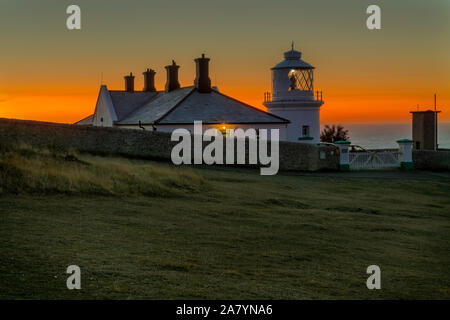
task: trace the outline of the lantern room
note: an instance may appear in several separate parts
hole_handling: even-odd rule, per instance
[[[281,62],[272,68],[272,81],[273,85],[272,92],[272,101],[312,100],[314,100],[314,67],[301,59],[301,52],[295,50],[292,44],[292,49],[284,53],[285,60]]]

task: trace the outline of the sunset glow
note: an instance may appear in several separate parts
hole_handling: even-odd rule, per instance
[[[315,90],[322,91],[325,102],[321,112],[321,123],[409,122],[411,110],[433,108],[433,94],[437,93],[441,121],[450,121],[450,114],[447,110],[450,103],[450,44],[447,40],[450,35],[449,3],[445,1],[430,1],[425,9],[420,1],[410,1],[408,14],[398,2],[384,4],[383,29],[378,31],[368,31],[364,25],[364,5],[357,1],[347,1],[345,5],[329,4],[326,11],[312,2],[302,6],[302,10],[290,10],[282,16],[274,14],[273,4],[265,3],[258,6],[251,0],[242,5],[242,13],[236,14],[233,25],[219,12],[232,10],[225,4],[193,4],[177,3],[177,11],[189,16],[174,15],[171,7],[161,3],[155,8],[134,0],[127,5],[117,1],[78,1],[83,11],[83,30],[70,32],[64,28],[65,4],[46,1],[36,5],[25,0],[1,5],[2,58],[0,62],[0,117],[72,123],[93,113],[102,77],[109,89],[124,89],[123,76],[131,72],[136,75],[135,88],[140,91],[144,85],[142,73],[147,67],[156,69],[156,88],[163,90],[166,77],[164,67],[174,59],[180,66],[180,82],[182,86],[192,86],[195,75],[194,58],[204,52],[211,58],[211,81],[224,93],[263,110],[263,93],[270,90],[271,68],[283,59],[283,52],[289,50],[292,39],[296,42],[296,49],[302,51],[302,59],[315,66]],[[170,24],[162,18],[169,16],[174,19]],[[317,21],[309,16],[319,15],[324,18]],[[152,19],[147,19],[146,12],[152,12]],[[299,4],[287,1],[292,8]],[[106,3],[109,11],[105,14],[103,8]],[[421,19],[416,19],[415,14],[421,14]]]

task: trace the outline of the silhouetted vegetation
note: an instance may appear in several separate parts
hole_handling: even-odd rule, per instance
[[[348,130],[345,130],[343,126],[339,125],[325,125],[325,126],[322,131],[320,137],[321,142],[324,142],[333,143],[337,141],[347,141],[349,138],[348,134]]]

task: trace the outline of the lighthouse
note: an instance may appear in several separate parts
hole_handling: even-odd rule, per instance
[[[301,52],[294,50],[293,43],[291,50],[284,53],[284,60],[271,68],[272,74],[272,93],[266,92],[264,95],[264,104],[268,109],[269,112],[289,120],[290,122],[287,126],[286,140],[293,142],[320,143],[320,108],[323,104],[322,97],[322,93],[318,91],[314,92],[314,67],[301,59],[302,55]]]

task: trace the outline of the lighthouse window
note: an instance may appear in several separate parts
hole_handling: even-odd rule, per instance
[[[302,136],[305,137],[309,137],[310,135],[310,127],[306,125],[304,126],[302,126]]]
[[[289,82],[289,90],[313,91],[313,70],[308,68],[306,69],[294,69],[290,70],[288,74]]]
[[[290,83],[289,88],[290,91],[297,89],[297,78],[295,72],[295,70],[291,70],[288,75]]]

